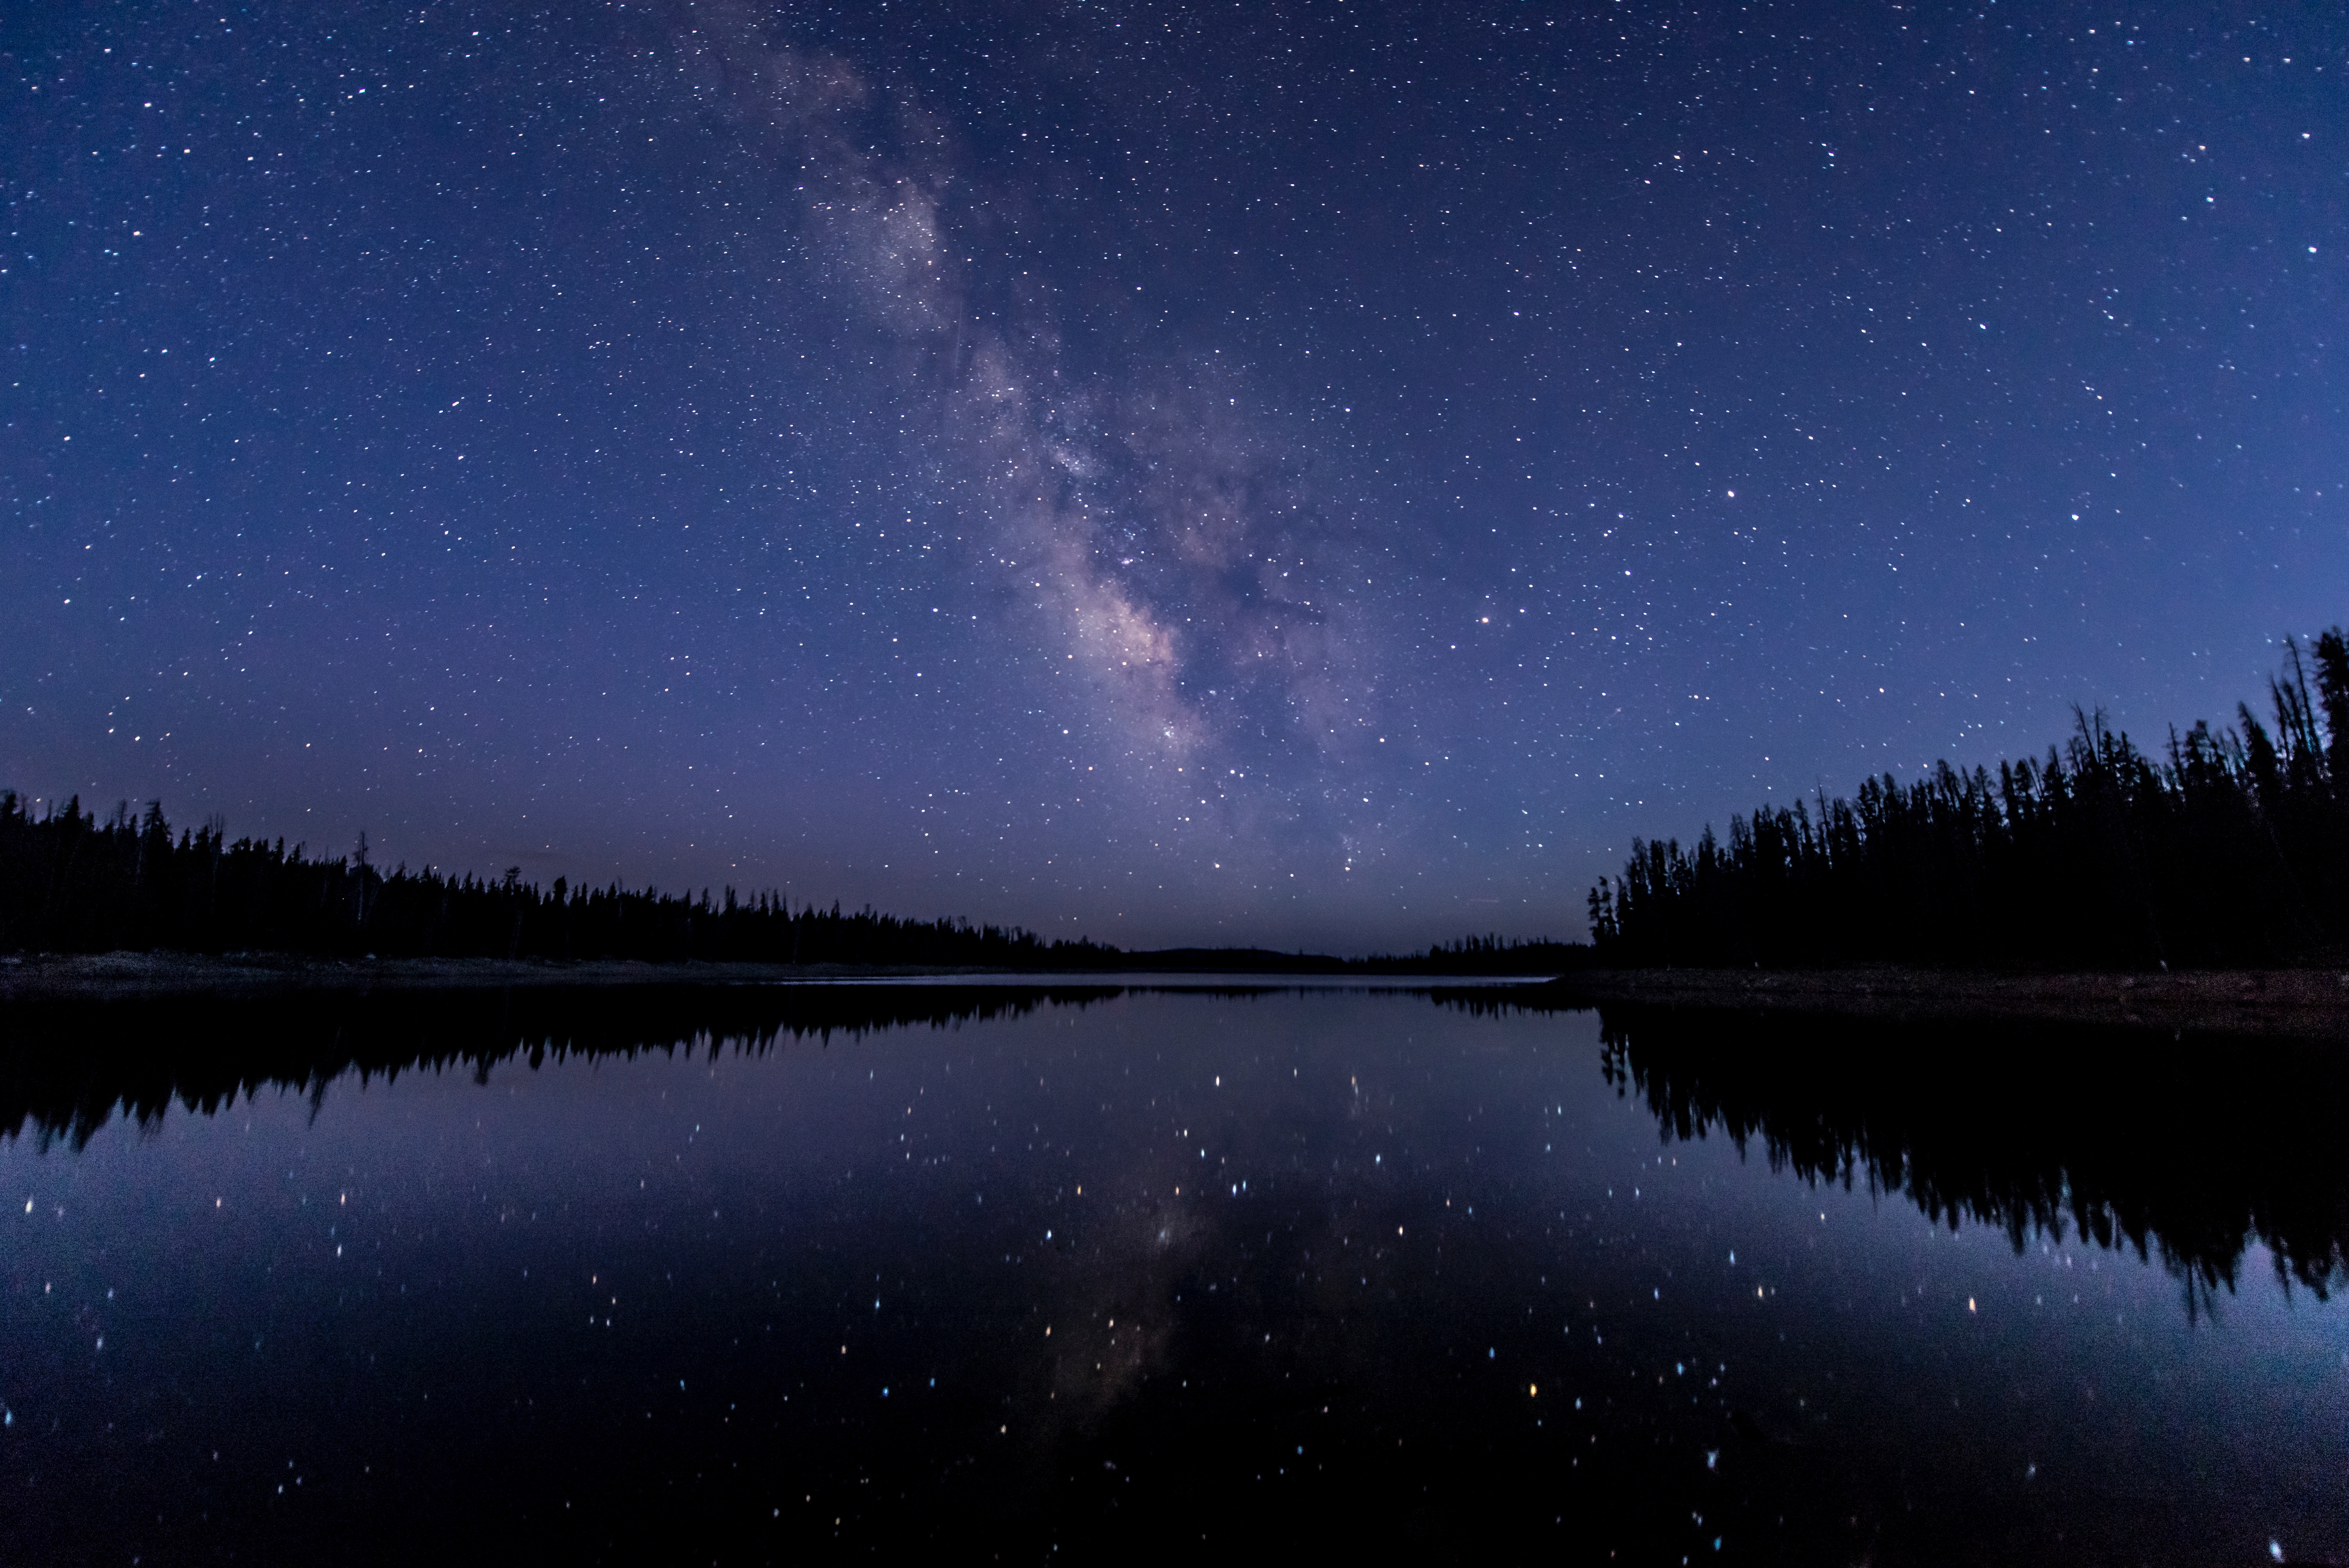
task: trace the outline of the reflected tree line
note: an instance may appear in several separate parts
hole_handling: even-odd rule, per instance
[[[1996,1225],[2016,1246],[2075,1237],[2160,1260],[2199,1302],[2236,1284],[2249,1245],[2265,1244],[2281,1277],[2324,1295],[2349,1270],[2349,1145],[2336,1130],[2349,1105],[2349,1061],[2332,1047],[2061,1027],[1888,1025],[1855,1021],[1609,1006],[1600,1008],[1603,1073],[1620,1093],[1639,1097],[1668,1141],[1723,1137],[1803,1180],[1903,1196],[1936,1222]],[[0,1135],[81,1147],[118,1114],[152,1127],[176,1106],[206,1116],[267,1090],[323,1098],[336,1079],[390,1080],[408,1071],[463,1072],[482,1083],[500,1064],[771,1049],[906,1028],[939,1028],[1111,1000],[1132,989],[1118,985],[838,985],[565,986],[87,1000],[16,1001],[0,1011]],[[1431,989],[1436,1002],[1481,1015],[1553,1010],[1542,989]],[[1218,987],[1217,995],[1262,995],[1265,987]]]
[[[1963,1220],[2003,1229],[2015,1247],[2071,1237],[2156,1258],[2188,1287],[2189,1311],[2235,1284],[2249,1244],[2265,1244],[2280,1278],[2324,1296],[2349,1271],[2349,1146],[2337,1132],[2349,1103],[2349,1066],[2335,1047],[2260,1042],[2252,1057],[2239,1041],[2065,1028],[1902,1026],[1896,1040],[1880,1026],[1776,1015],[1744,1016],[1602,1006],[1603,1070],[1620,1093],[1638,1095],[1669,1142],[1720,1136],[1806,1181],[1902,1196],[1954,1231]]]
[[[2216,732],[2201,722],[2151,756],[2089,714],[2063,748],[1966,774],[1940,763],[1930,776],[1904,786],[1889,774],[1864,783],[1853,798],[1769,807],[1733,819],[1724,842],[1708,827],[1694,846],[1637,840],[1620,878],[1602,879],[1588,901],[1599,959],[1614,965],[1792,965],[1878,962],[2051,966],[2250,965],[2330,961],[2349,945],[2349,643],[2336,626],[2304,651],[2289,638],[2284,669],[2269,682],[2271,725],[2239,704],[2237,725]]]
[[[761,1057],[786,1041],[855,1038],[877,1032],[1021,1016],[1046,1006],[1081,1006],[1122,995],[1120,986],[906,985],[840,984],[783,986],[672,985],[388,991],[356,997],[347,993],[312,992],[258,997],[196,996],[16,1001],[0,1012],[0,1138],[33,1133],[43,1149],[60,1140],[78,1150],[119,1112],[143,1126],[156,1125],[174,1106],[207,1116],[266,1090],[304,1092],[321,1103],[330,1082],[353,1074],[362,1085],[415,1071],[465,1072],[482,1083],[498,1065],[600,1057],[732,1050]]]

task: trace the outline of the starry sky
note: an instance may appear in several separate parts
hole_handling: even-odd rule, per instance
[[[1764,799],[2044,748],[2085,705],[2146,738],[2260,693],[2282,638],[2349,617],[2349,17],[2335,5],[1048,3],[383,4],[50,0],[0,11],[0,784],[37,799],[161,799],[174,819],[447,868],[751,889],[1133,943],[1404,947],[1471,930],[1580,937],[1585,890],[1642,834],[1687,836]]]

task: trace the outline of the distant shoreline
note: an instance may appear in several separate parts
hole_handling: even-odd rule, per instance
[[[95,954],[0,954],[0,1001],[262,995],[309,992],[533,987],[767,985],[829,981],[1032,981],[1040,985],[1128,985],[1137,978],[1226,977],[1236,981],[1391,984],[1404,979],[1445,986],[1540,984],[1537,975],[1483,975],[1381,967],[1351,967],[1308,955],[1296,970],[1246,966],[1247,950],[1232,950],[1226,963],[1171,963],[1149,954],[1132,954],[1133,963],[1094,969],[1017,969],[999,966],[792,965],[694,961],[495,959],[450,957],[340,959],[275,954],[207,954],[121,952]]]
[[[269,954],[216,955],[168,953],[118,952],[98,954],[32,954],[0,957],[0,999],[149,995],[531,985],[614,986],[683,983],[735,984],[838,978],[994,974],[999,970],[926,967],[872,967],[619,960],[564,961],[453,958],[338,959]]]
[[[1555,1006],[1638,1004],[1692,1009],[1802,1012],[1896,1022],[1912,1019],[2079,1023],[2349,1040],[2349,973],[2332,968],[2139,973],[2025,974],[1884,967],[1822,970],[1691,969],[1594,970],[1568,975],[1529,989]]]
[[[0,1001],[484,988],[768,985],[830,981],[1032,981],[1048,985],[1132,984],[1136,977],[1226,976],[1243,981],[1419,982],[1444,990],[1465,985],[1544,1008],[1636,1005],[1697,1010],[1793,1012],[1884,1020],[2062,1022],[2349,1040],[2349,973],[2333,968],[2156,973],[2025,974],[1884,966],[1811,970],[1667,968],[1579,971],[1546,980],[1392,969],[1300,969],[1294,973],[1149,965],[1091,971],[1012,969],[995,966],[788,965],[681,961],[442,958],[338,959],[263,954],[221,955],[120,952],[99,954],[0,955]]]

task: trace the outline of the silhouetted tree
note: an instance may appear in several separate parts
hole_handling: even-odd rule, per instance
[[[1621,965],[1810,965],[1874,961],[2044,965],[2247,965],[2325,961],[2349,945],[2349,645],[2337,626],[2316,638],[2311,660],[2288,638],[2284,668],[2269,684],[2272,727],[2239,704],[2237,727],[2215,735],[2204,722],[2169,738],[2166,760],[2147,756],[2096,714],[2078,714],[2075,734],[2061,749],[1962,775],[1941,762],[1928,777],[1905,786],[1890,775],[1865,781],[1852,798],[1762,809],[1732,820],[1725,845],[1707,829],[1691,853],[1676,841],[1637,841],[1622,873],[1592,888],[1588,906],[1599,960]]]
[[[364,837],[352,856],[311,860],[302,846],[247,839],[228,842],[217,820],[175,839],[158,802],[135,819],[125,802],[106,820],[83,811],[78,797],[38,813],[14,792],[0,792],[0,951],[88,952],[154,949],[205,954],[266,952],[318,956],[631,959],[1094,970],[1126,960],[1117,948],[946,917],[927,922],[810,906],[795,910],[772,892],[744,900],[730,888],[722,901],[610,887],[575,890],[563,878],[543,891],[509,866],[499,882],[398,868],[388,876],[373,866]]]

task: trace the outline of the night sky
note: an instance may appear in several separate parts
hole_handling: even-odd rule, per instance
[[[1630,845],[1867,774],[2039,751],[2095,706],[2144,740],[2261,694],[2283,637],[2349,618],[2349,21],[2339,5],[1050,4],[245,5],[41,0],[1,11],[0,784],[43,799],[161,799],[172,818],[453,869],[753,889],[1136,942],[1405,947],[1471,930],[1580,937],[1585,891]]]

